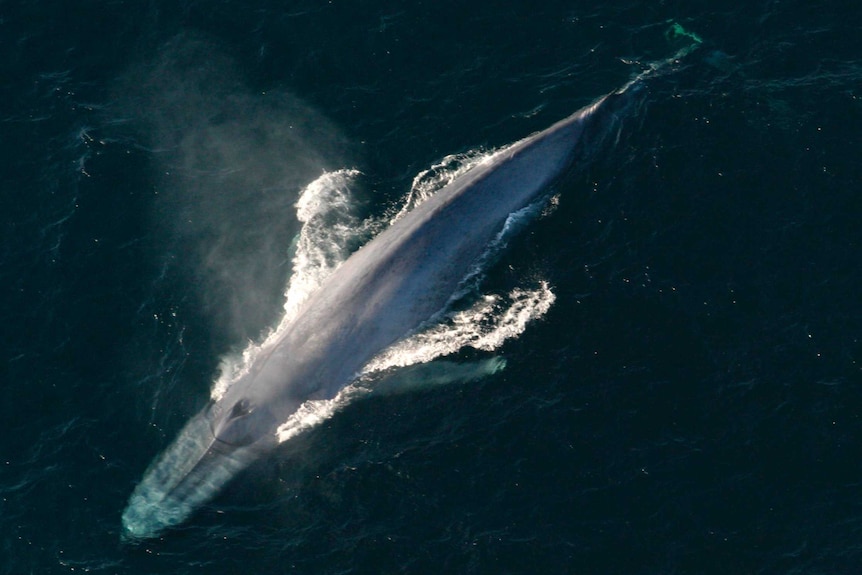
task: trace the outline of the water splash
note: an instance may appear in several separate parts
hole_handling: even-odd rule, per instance
[[[334,398],[327,400],[309,400],[302,404],[299,409],[290,416],[287,421],[280,425],[276,432],[278,442],[282,443],[308,430],[325,421],[345,406],[368,394],[371,390],[351,384],[340,391]]]
[[[452,354],[465,347],[489,352],[498,349],[506,340],[522,334],[528,323],[543,316],[554,302],[555,296],[546,282],[542,282],[533,290],[515,289],[505,297],[497,295],[485,295],[468,309],[449,314],[439,323],[388,348],[371,360],[364,369],[363,374],[368,374],[396,367],[403,367],[431,361],[439,357]]]
[[[410,190],[401,209],[390,219],[390,224],[395,222],[418,206],[461,175],[476,166],[491,159],[495,155],[495,151],[472,151],[464,153],[448,155],[428,169],[421,172],[414,177]]]
[[[367,371],[329,400],[308,400],[278,428],[276,434],[279,443],[287,441],[323,422],[348,405],[356,401],[375,395],[382,394],[391,395],[457,383],[464,383],[480,379],[504,370],[507,362],[501,357],[491,357],[467,363],[440,360],[432,363],[418,363],[408,366],[398,366],[395,370],[383,367],[380,371]]]
[[[320,285],[358,246],[362,239],[367,237],[374,226],[374,220],[363,220],[357,215],[356,205],[350,190],[360,172],[354,169],[344,169],[331,172],[325,172],[304,189],[296,203],[297,218],[303,225],[295,241],[296,248],[293,260],[293,270],[285,294],[284,314],[279,322],[259,344],[250,342],[241,354],[229,354],[221,360],[220,374],[211,391],[211,397],[216,400],[223,396],[230,384],[246,374],[256,357],[270,348],[278,339],[296,315],[302,304]]]
[[[296,204],[298,220],[303,224],[296,243],[296,252],[293,259],[293,272],[285,294],[284,317],[279,327],[291,321],[307,298],[357,247],[358,240],[368,235],[372,225],[372,220],[362,221],[356,214],[356,206],[350,191],[352,184],[361,173],[354,169],[344,169],[323,174],[305,188]]]

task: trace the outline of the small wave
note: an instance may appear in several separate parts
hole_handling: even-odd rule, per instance
[[[428,169],[421,172],[414,177],[410,190],[401,209],[390,219],[390,224],[395,222],[414,209],[462,174],[495,155],[496,151],[471,151],[464,153],[445,156],[442,160]]]
[[[354,169],[343,169],[333,172],[325,173],[305,188],[296,204],[298,220],[303,224],[297,240],[296,251],[293,262],[293,271],[285,295],[283,324],[292,320],[302,304],[339,265],[349,257],[358,238],[365,236],[371,225],[369,221],[364,222],[356,215],[355,204],[349,190],[360,172]]]
[[[555,300],[555,296],[547,283],[543,281],[533,290],[515,289],[506,297],[495,295],[485,295],[468,309],[450,314],[441,322],[388,348],[369,362],[362,373],[368,374],[396,367],[403,367],[431,361],[437,358],[454,353],[465,347],[489,352],[498,349],[506,340],[521,335],[530,321],[540,318],[548,311]]]
[[[302,433],[311,429],[329,418],[342,408],[362,396],[366,395],[370,391],[352,384],[340,391],[334,398],[327,400],[309,400],[303,403],[296,412],[291,415],[288,420],[279,426],[276,432],[277,440],[282,443]]]
[[[241,354],[232,354],[223,358],[220,367],[220,374],[211,391],[211,397],[216,400],[223,396],[230,384],[246,374],[257,357],[268,350],[278,339],[295,316],[304,301],[350,254],[373,226],[373,221],[362,221],[356,213],[356,206],[350,191],[352,185],[361,172],[354,169],[342,169],[332,172],[325,172],[305,188],[296,203],[297,217],[303,225],[296,240],[296,250],[293,259],[293,270],[285,294],[284,314],[278,324],[261,343],[250,342]]]

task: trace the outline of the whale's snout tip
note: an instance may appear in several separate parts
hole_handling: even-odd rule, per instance
[[[143,497],[140,493],[136,492],[132,496],[122,514],[121,521],[122,526],[120,536],[121,542],[134,544],[154,537],[171,524],[170,518],[166,516],[167,509],[157,505]]]

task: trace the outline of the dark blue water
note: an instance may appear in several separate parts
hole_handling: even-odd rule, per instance
[[[259,2],[5,2],[0,5],[0,265],[3,398],[0,407],[0,573],[855,573],[862,562],[862,421],[862,301],[861,290],[862,15],[854,4],[766,0],[731,8],[716,2],[310,2]],[[288,444],[183,525],[138,546],[120,543],[120,513],[147,465],[206,400],[221,357],[263,334],[278,317],[290,268],[289,244],[299,227],[292,207],[300,190],[323,171],[355,166],[363,172],[355,198],[370,216],[391,208],[409,189],[413,177],[448,154],[500,146],[549,125],[694,41],[673,33],[674,22],[703,39],[699,48],[650,84],[646,105],[619,136],[562,186],[559,207],[520,236],[486,278],[486,290],[503,292],[538,278],[548,281],[558,299],[547,315],[498,351],[509,361],[506,371],[477,382],[360,401]],[[480,359],[480,352],[463,351],[454,360]]]

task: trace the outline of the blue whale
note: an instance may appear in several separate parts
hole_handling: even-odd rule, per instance
[[[156,536],[165,528],[179,524],[249,464],[277,447],[276,429],[306,401],[332,398],[352,381],[370,359],[442,311],[502,229],[509,215],[541,199],[553,182],[570,170],[577,159],[587,157],[618,129],[620,119],[630,114],[635,95],[643,92],[642,82],[635,81],[547,128],[506,147],[464,173],[386,229],[344,261],[305,302],[278,340],[256,359],[245,374],[229,386],[221,398],[212,402],[189,421],[173,444],[153,462],[131,496],[122,517],[124,538],[133,540]]]

